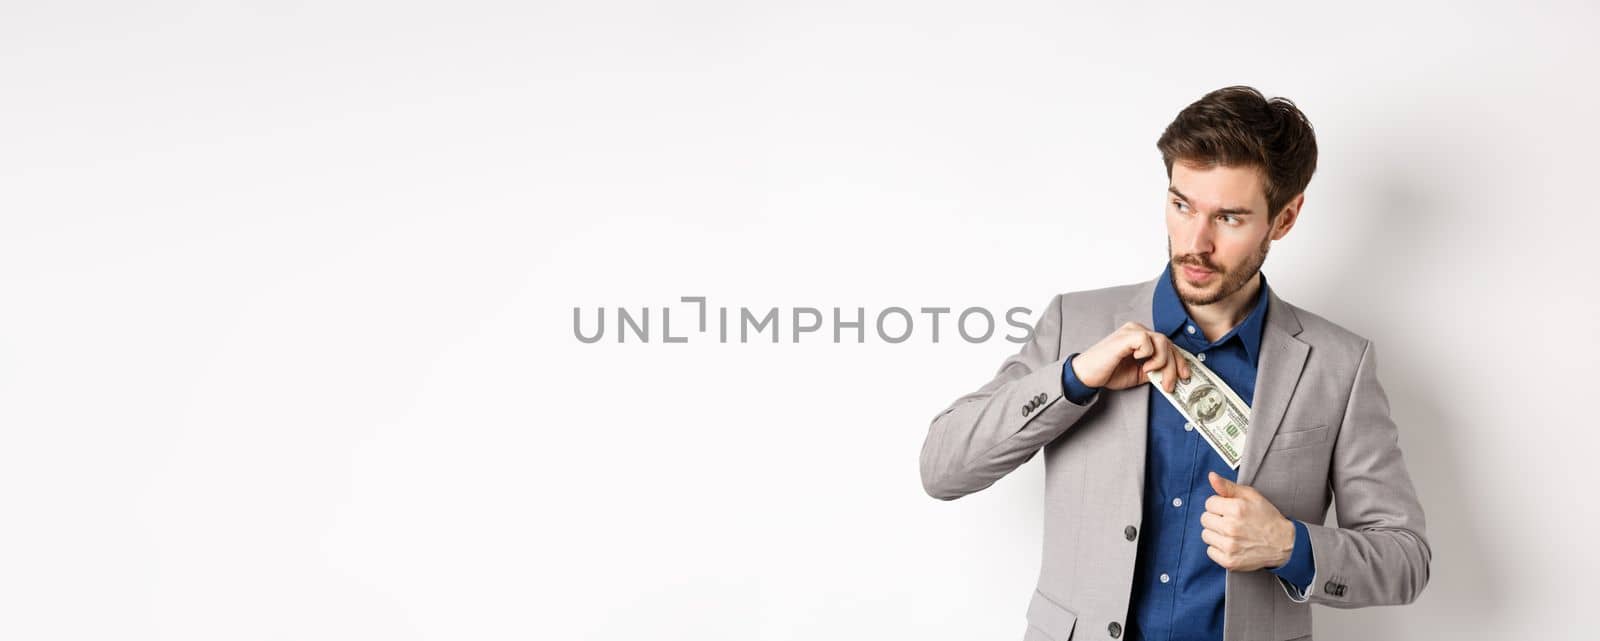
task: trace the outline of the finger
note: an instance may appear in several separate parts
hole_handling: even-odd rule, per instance
[[[1143,359],[1149,356],[1153,351],[1153,347],[1150,343],[1149,337],[1147,333],[1143,331],[1131,334],[1130,355],[1134,358],[1139,359]]]
[[[1209,546],[1222,551],[1233,549],[1235,544],[1231,537],[1214,530],[1202,530],[1201,537],[1204,542]]]
[[[1214,471],[1210,471],[1208,477],[1211,485],[1219,496],[1228,497],[1235,497],[1238,493],[1238,486],[1232,481],[1222,476]]]
[[[1181,364],[1184,359],[1177,353],[1175,348],[1169,342],[1168,347],[1168,352],[1170,357],[1164,374],[1164,381],[1170,381],[1168,388],[1168,393],[1175,392],[1181,373]]]
[[[1215,531],[1224,533],[1222,527],[1226,520],[1218,514],[1208,512],[1203,512],[1199,519],[1203,529]]]
[[[1188,360],[1181,357],[1177,359],[1181,368],[1181,378],[1186,381],[1191,377],[1192,373]]]
[[[1152,346],[1153,354],[1148,364],[1152,370],[1163,368],[1168,361],[1169,357],[1168,343],[1166,337],[1154,332],[1147,332],[1148,338]]]
[[[1214,547],[1207,547],[1207,555],[1216,563],[1220,566],[1228,569],[1231,565],[1231,560],[1220,550]]]
[[[1224,517],[1234,517],[1238,515],[1239,510],[1238,499],[1232,499],[1214,495],[1207,499],[1205,505],[1206,511]]]
[[[1146,373],[1146,380],[1150,378],[1149,373],[1156,372],[1163,372],[1163,378],[1161,383],[1163,390],[1167,389],[1171,376],[1166,374],[1166,365],[1169,360],[1167,347],[1164,340],[1159,335],[1151,334],[1150,339],[1154,351],[1151,357],[1143,363],[1142,368]]]

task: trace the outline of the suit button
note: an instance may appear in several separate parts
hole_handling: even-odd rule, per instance
[[[1112,638],[1116,638],[1120,637],[1122,630],[1120,624],[1116,622],[1113,622],[1108,625],[1108,632]]]
[[[1324,588],[1326,592],[1337,595],[1340,586],[1332,581],[1330,581],[1325,584]]]
[[[1125,527],[1123,534],[1128,541],[1132,541],[1136,538],[1137,530],[1134,526],[1130,525]]]

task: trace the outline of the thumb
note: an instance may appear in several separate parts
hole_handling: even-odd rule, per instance
[[[1233,498],[1238,494],[1237,489],[1238,487],[1236,483],[1214,472],[1209,472],[1209,480],[1211,485],[1217,494],[1226,498]]]

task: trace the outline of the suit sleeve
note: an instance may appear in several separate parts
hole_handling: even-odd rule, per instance
[[[1306,523],[1314,558],[1315,573],[1309,594],[1299,599],[1338,608],[1407,604],[1415,600],[1428,582],[1431,550],[1426,537],[1424,515],[1398,445],[1398,430],[1390,415],[1389,401],[1377,378],[1375,349],[1370,340],[1365,346],[1334,448],[1329,483],[1334,494],[1338,528]]]
[[[923,485],[929,495],[942,500],[952,500],[983,489],[1032,458],[1039,448],[1062,434],[1098,403],[1103,394],[1096,394],[1085,405],[1075,404],[1064,398],[1063,379],[1064,355],[1059,352],[1063,314],[1063,295],[1057,294],[1042,312],[1029,341],[1015,354],[1005,359],[992,379],[977,390],[961,396],[932,420],[921,451],[920,468]]]

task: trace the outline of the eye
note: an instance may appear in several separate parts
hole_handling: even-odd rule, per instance
[[[1172,203],[1180,212],[1184,212],[1188,210],[1187,204],[1181,201],[1177,200],[1173,200]]]
[[[1241,221],[1237,216],[1230,214],[1224,214],[1219,217],[1226,220],[1229,224],[1236,224]]]

